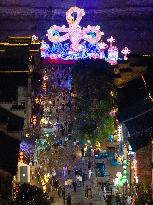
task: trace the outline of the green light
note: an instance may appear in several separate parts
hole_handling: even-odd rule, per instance
[[[127,174],[127,170],[123,170],[122,172],[125,176]]]
[[[123,165],[127,165],[128,161],[127,160],[123,160]]]
[[[126,175],[122,176],[121,180],[122,179],[126,179],[127,181],[127,176]]]
[[[128,180],[123,178],[122,178],[121,181],[123,183],[124,183]]]
[[[123,165],[123,169],[127,169],[127,166]]]
[[[122,179],[116,178],[115,179],[115,183],[114,184],[116,188],[122,187],[123,185],[122,181],[120,180]]]

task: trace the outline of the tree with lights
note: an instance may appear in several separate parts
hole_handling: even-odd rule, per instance
[[[135,184],[135,189],[137,194],[136,201],[136,205],[144,205],[148,204],[146,205],[151,205],[153,204],[152,193],[152,189],[150,185],[149,184],[141,183],[143,182]]]
[[[42,189],[39,188],[35,186],[32,186],[28,184],[25,184],[21,185],[19,192],[17,194],[15,202],[18,205],[28,205],[26,204],[35,205],[48,205],[50,204],[48,199],[48,195],[46,193],[44,194]]]
[[[79,131],[79,135],[84,139],[88,139],[94,142],[98,139],[108,139],[113,130],[114,117],[109,114],[112,109],[114,105],[114,98],[110,95],[111,91],[114,91],[113,80],[112,82],[111,72],[109,72],[109,65],[105,62],[98,61],[93,61],[88,59],[83,61],[75,66],[72,70],[72,84],[73,88],[77,94],[76,100],[75,113],[76,122],[78,126],[76,127]]]

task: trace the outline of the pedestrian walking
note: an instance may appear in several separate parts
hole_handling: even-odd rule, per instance
[[[112,200],[112,196],[110,195],[108,195],[107,200],[107,205],[112,205],[112,202],[111,204]]]
[[[88,196],[91,200],[92,198],[92,191],[91,187],[89,187],[88,192]]]
[[[72,184],[73,186],[74,192],[76,192],[76,190],[77,184],[75,180]]]
[[[89,158],[88,164],[88,168],[90,171],[91,167],[91,162]]]
[[[62,189],[60,185],[58,188],[58,196],[61,197]]]
[[[68,194],[67,201],[67,205],[71,205],[71,196],[69,192]]]
[[[84,187],[85,177],[85,173],[83,173],[82,176],[82,184]]]
[[[63,204],[65,205],[66,201],[65,192],[65,186],[64,188],[63,186],[62,190],[61,194],[62,192]]]
[[[84,147],[81,148],[82,158],[84,157]]]
[[[117,191],[116,196],[116,203],[117,205],[121,204],[121,200],[119,195]]]
[[[85,189],[85,197],[89,198],[88,197],[88,186],[86,186]]]
[[[63,175],[66,176],[67,172],[67,166],[63,166]]]
[[[79,183],[81,187],[82,181],[82,176],[80,174],[78,180],[79,178]]]
[[[90,180],[92,173],[91,169],[88,171],[89,175],[88,176]]]
[[[65,187],[63,187],[62,192],[62,196],[65,201]]]
[[[87,172],[86,168],[84,172],[85,180],[86,182],[87,179]]]
[[[132,197],[129,195],[127,198],[127,205],[131,205],[132,203]]]
[[[56,191],[58,190],[59,182],[57,179],[54,181],[54,187]]]

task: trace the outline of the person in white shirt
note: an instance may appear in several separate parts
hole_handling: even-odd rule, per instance
[[[92,172],[90,169],[88,172],[89,180],[91,178]]]

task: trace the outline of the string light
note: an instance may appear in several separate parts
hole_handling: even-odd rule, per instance
[[[122,125],[118,125],[117,132],[118,130],[118,142],[121,142],[122,138]]]
[[[144,83],[146,90],[147,92],[148,88],[147,90],[147,84],[145,79],[142,73],[141,76],[141,77]],[[151,101],[153,102],[153,97],[152,97],[150,92],[148,92],[148,96]]]

